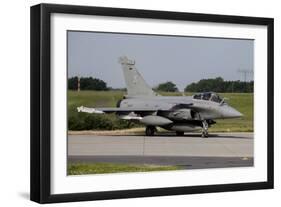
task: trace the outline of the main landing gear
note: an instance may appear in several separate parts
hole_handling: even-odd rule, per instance
[[[154,126],[146,126],[146,128],[145,132],[146,136],[153,136],[154,135],[156,131],[156,127]]]
[[[207,138],[208,136],[208,122],[205,120],[203,120],[202,123],[202,136],[203,138]]]
[[[176,135],[179,136],[184,136],[184,132],[182,131],[176,131]]]

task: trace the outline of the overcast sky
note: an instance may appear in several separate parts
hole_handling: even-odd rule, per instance
[[[126,87],[121,66],[117,61],[120,56],[125,56],[136,61],[136,67],[150,86],[154,87],[160,83],[167,81],[173,81],[182,92],[186,85],[204,78],[210,78],[221,77],[226,80],[244,80],[244,75],[237,70],[254,70],[253,65],[253,54],[254,40],[209,38],[184,37],[149,35],[121,34],[115,33],[80,32],[68,31],[68,77],[79,76],[90,76],[104,80],[110,86],[116,88]],[[253,80],[253,74],[247,74],[247,80]]]

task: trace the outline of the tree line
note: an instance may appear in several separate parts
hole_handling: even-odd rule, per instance
[[[102,80],[96,78],[88,77],[81,77],[80,80],[80,90],[95,90],[100,91],[109,90],[108,86],[107,88],[107,83]],[[78,90],[78,78],[77,76],[75,77],[68,78],[68,89],[71,90]]]
[[[211,91],[223,93],[226,92],[246,93],[253,92],[254,86],[254,82],[252,81],[248,82],[244,82],[239,80],[233,81],[225,81],[222,77],[218,77],[213,79],[201,79],[200,81],[189,84],[185,87],[184,92],[202,92]],[[80,90],[96,90],[100,91],[113,90],[118,90],[120,89],[115,89],[107,86],[107,83],[97,78],[87,77],[80,77]],[[170,81],[166,81],[168,82],[161,83],[153,89],[158,91],[173,92],[179,92],[177,85]],[[78,76],[72,77],[68,79],[68,90],[78,90]],[[123,91],[127,89],[122,88]]]
[[[200,81],[192,83],[186,86],[185,91],[186,92],[203,92],[210,91],[226,93],[227,92],[232,93],[230,92],[241,93],[248,93],[253,92],[254,88],[254,81],[247,82],[239,81],[241,80],[231,81],[226,81],[222,78],[220,77],[216,77],[218,78],[210,79],[201,79]]]

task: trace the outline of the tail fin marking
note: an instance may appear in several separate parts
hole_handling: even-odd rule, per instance
[[[127,91],[129,97],[136,96],[155,96],[157,95],[149,86],[145,81],[141,75],[138,71],[135,66],[135,61],[129,59],[125,56],[119,58],[119,63],[121,63],[124,75]]]

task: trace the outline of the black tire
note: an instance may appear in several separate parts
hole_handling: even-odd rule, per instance
[[[184,136],[184,132],[180,131],[176,131],[176,135],[179,136]]]
[[[156,129],[154,126],[147,126],[145,132],[146,136],[154,136]]]
[[[202,132],[202,138],[208,138],[208,133],[206,132]]]

